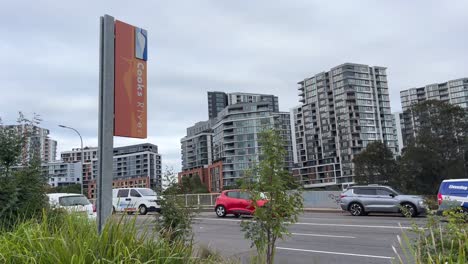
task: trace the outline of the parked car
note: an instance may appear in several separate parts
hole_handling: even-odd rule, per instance
[[[47,194],[49,201],[50,206],[55,209],[63,209],[67,211],[67,212],[80,214],[86,216],[90,219],[96,219],[96,209],[94,205],[82,194],[67,193],[51,193]]]
[[[354,216],[361,216],[372,212],[387,213],[407,213],[413,217],[421,214],[425,214],[427,210],[427,207],[422,197],[413,195],[405,195],[388,186],[380,185],[369,185],[365,186],[352,186],[342,193],[340,197],[340,205],[343,210],[348,211]],[[403,207],[407,210],[402,210]]]
[[[450,209],[456,207],[460,207],[464,212],[468,213],[468,179],[451,179],[449,180],[444,180],[441,184],[438,193],[438,202],[439,206],[437,214],[441,215],[445,210]]]
[[[113,212],[123,212],[132,213],[137,212],[142,215],[145,215],[149,212],[160,212],[160,206],[158,203],[158,198],[156,192],[151,189],[147,188],[120,188],[116,189],[113,189]]]
[[[252,203],[251,197],[250,193],[240,190],[226,190],[221,193],[216,200],[215,207],[215,212],[218,217],[223,217],[228,214],[232,214],[237,217],[241,215],[252,215],[255,211],[255,207]],[[263,206],[267,201],[266,197],[263,199],[257,201],[257,206]]]

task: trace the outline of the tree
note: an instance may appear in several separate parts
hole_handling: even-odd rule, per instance
[[[207,188],[201,181],[198,175],[194,175],[192,176],[186,176],[182,177],[180,185],[180,193],[188,193],[192,194],[199,193],[208,193],[208,189]]]
[[[355,181],[360,184],[392,184],[397,174],[397,164],[390,149],[381,141],[376,141],[371,143],[360,153],[353,160],[355,167]]]
[[[286,152],[283,142],[278,132],[274,130],[265,130],[259,134],[259,141],[261,148],[260,163],[247,172],[242,184],[243,188],[251,194],[252,200],[252,204],[255,208],[255,212],[253,216],[253,221],[242,221],[241,226],[246,238],[252,240],[252,245],[256,247],[258,255],[257,258],[258,262],[270,264],[274,263],[274,259],[277,239],[282,239],[289,234],[287,227],[292,224],[298,221],[298,215],[302,212],[303,206],[303,199],[300,190],[290,190],[289,187],[292,186],[294,181],[292,175],[284,168]],[[262,207],[257,206],[257,201],[263,198],[264,194],[269,201]]]
[[[192,221],[195,214],[193,209],[185,206],[185,198],[180,196],[182,189],[172,176],[174,175],[172,168],[166,168],[163,174],[163,178],[168,187],[164,191],[160,190],[158,191],[163,194],[163,198],[160,200],[161,212],[162,216],[157,218],[157,225],[159,233],[171,243],[189,240],[191,245],[192,239]]]
[[[26,161],[23,160],[21,166],[19,166],[21,155],[28,138],[32,132],[26,129],[20,133],[16,127],[6,126],[2,124],[0,119],[0,205],[0,228],[10,228],[19,221],[28,219],[40,216],[43,208],[47,205],[45,193],[46,180],[41,173],[40,168],[40,156],[32,155],[30,159]],[[20,113],[17,123],[26,127],[30,127],[38,124],[39,120],[35,115],[32,121],[28,120]]]
[[[416,137],[410,140],[410,142],[404,150],[400,163],[401,183],[404,188],[423,194],[435,194],[441,181],[445,179],[468,177],[468,114],[466,109],[439,101],[430,100],[418,104],[412,107],[411,112],[415,121],[415,129],[417,133]]]
[[[71,185],[67,185],[54,187],[49,188],[47,192],[50,193],[75,193],[80,194],[81,192],[81,184],[69,184]],[[85,191],[84,193],[86,193]]]

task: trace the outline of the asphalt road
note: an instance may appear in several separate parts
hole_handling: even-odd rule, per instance
[[[397,235],[403,231],[400,225],[406,230],[411,226],[412,221],[419,225],[425,225],[425,218],[416,218],[411,221],[398,215],[381,215],[354,217],[348,214],[336,213],[305,213],[300,218],[299,222],[290,227],[291,237],[278,243],[277,250],[276,263],[298,264],[303,263],[342,263],[346,264],[355,263],[393,263],[395,255],[391,245],[398,246]],[[247,263],[255,251],[250,248],[250,241],[245,239],[239,225],[242,220],[233,217],[217,218],[214,213],[203,213],[197,217],[194,226],[195,238],[198,244],[206,245],[225,256],[241,259],[243,263]]]
[[[355,217],[345,213],[306,213],[300,216],[299,222],[289,227],[292,236],[277,244],[276,263],[298,264],[303,263],[341,263],[345,264],[380,263],[396,263],[395,256],[392,246],[400,247],[396,237],[404,231],[408,231],[413,222],[421,226],[425,225],[426,219],[421,217],[410,220],[398,215],[375,215]],[[239,260],[243,263],[248,263],[255,251],[250,245],[250,241],[246,240],[239,226],[241,221],[251,221],[248,217],[239,219],[233,217],[217,218],[214,212],[203,212],[196,217],[193,227],[196,244],[203,246],[207,246],[212,250],[218,252],[225,257]],[[149,218],[143,216],[137,218]]]

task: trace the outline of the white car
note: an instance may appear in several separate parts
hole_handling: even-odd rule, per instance
[[[78,213],[88,217],[90,219],[96,219],[96,209],[94,205],[82,194],[67,193],[51,193],[47,195],[49,199],[49,203],[52,208],[60,208],[65,210],[71,213]]]
[[[148,188],[119,188],[117,189],[113,189],[113,212],[126,212],[128,213],[137,212],[142,215],[145,215],[149,212],[160,212],[160,205],[158,204],[158,200],[156,192]]]

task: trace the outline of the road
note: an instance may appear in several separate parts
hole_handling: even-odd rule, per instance
[[[299,222],[291,226],[289,230],[293,234],[285,241],[280,241],[277,246],[276,263],[298,264],[303,263],[392,263],[395,254],[392,249],[392,245],[398,246],[397,235],[403,232],[399,225],[408,228],[412,225],[410,220],[399,216],[377,215],[372,216],[356,217],[340,213],[305,213],[300,217]],[[214,213],[203,213],[197,217],[194,226],[195,240],[200,244],[207,245],[214,250],[219,251],[222,255],[241,259],[243,263],[247,263],[251,256],[255,251],[250,248],[250,241],[245,239],[239,225],[241,220],[233,217],[217,218]],[[419,225],[424,225],[425,218],[416,218],[412,220]]]
[[[280,241],[277,245],[276,263],[300,264],[305,263],[344,263],[349,264],[356,263],[390,263],[394,260],[395,254],[392,249],[392,245],[398,246],[397,235],[402,233],[401,225],[404,230],[408,230],[413,222],[421,226],[425,224],[425,218],[418,217],[411,220],[397,215],[374,215],[359,217],[353,217],[348,214],[336,213],[304,213],[296,224],[292,225],[289,229],[292,235],[284,241]],[[255,250],[250,247],[250,241],[245,239],[239,225],[241,221],[250,221],[248,217],[240,219],[232,217],[219,218],[215,216],[214,212],[203,212],[196,217],[193,227],[196,244],[206,246],[228,258],[240,259],[242,263],[248,263]]]

